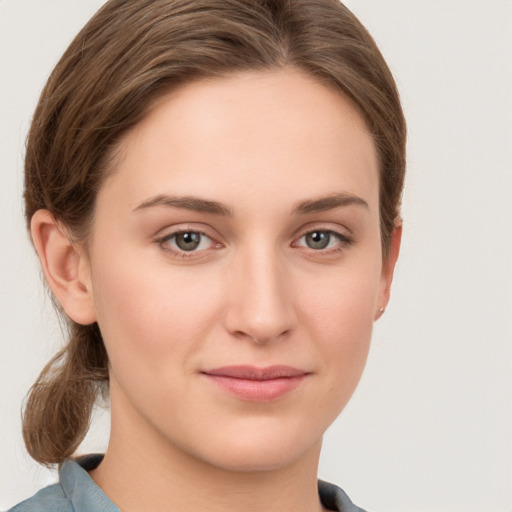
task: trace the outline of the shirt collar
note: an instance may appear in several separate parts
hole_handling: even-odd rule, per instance
[[[110,500],[91,478],[87,471],[96,468],[104,457],[100,454],[94,454],[78,458],[79,459],[65,461],[62,465],[59,472],[60,482],[62,488],[68,500],[72,503],[73,509],[77,512],[89,512],[92,510],[100,510],[103,512],[121,512],[119,508]]]
[[[119,508],[113,503],[89,476],[88,471],[95,469],[103,459],[103,454],[91,454],[72,460],[68,460],[63,463],[59,472],[60,484],[67,498],[71,502],[75,512],[89,512],[93,510],[100,510],[104,512],[122,512]],[[321,500],[326,508],[343,512],[358,511],[365,512],[354,506],[346,494],[338,486],[319,480],[318,487]]]

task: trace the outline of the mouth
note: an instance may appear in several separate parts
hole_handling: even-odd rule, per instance
[[[300,369],[288,366],[278,365],[262,368],[246,365],[239,366],[228,366],[200,372],[221,390],[244,400],[268,402],[283,397],[298,387],[301,383],[311,373]]]

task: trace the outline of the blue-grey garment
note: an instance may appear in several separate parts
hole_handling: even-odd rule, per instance
[[[94,454],[82,457],[76,460],[70,460],[63,463],[59,472],[59,483],[47,487],[41,490],[32,497],[11,508],[8,512],[120,512],[119,508],[110,500],[88,475],[87,471],[91,470],[98,466],[104,455]],[[319,480],[318,485],[320,498],[324,506],[331,510],[342,512],[366,512],[353,504],[343,490],[332,484]]]

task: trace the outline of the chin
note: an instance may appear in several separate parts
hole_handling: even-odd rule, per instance
[[[322,440],[322,436],[311,439],[307,439],[302,436],[290,434],[285,435],[270,431],[264,436],[261,431],[252,435],[232,437],[219,443],[210,444],[208,452],[203,454],[203,460],[212,465],[227,471],[236,472],[258,472],[278,470],[292,465],[301,459],[308,456],[319,457]]]

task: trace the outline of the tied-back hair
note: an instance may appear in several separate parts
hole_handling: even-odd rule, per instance
[[[379,188],[382,255],[387,257],[395,220],[399,213],[405,168],[405,122],[394,80],[373,39],[349,10],[337,0],[110,0],[90,20],[71,43],[51,74],[39,100],[28,136],[25,163],[25,212],[28,225],[37,209],[47,209],[69,232],[75,241],[86,246],[97,193],[108,174],[115,171],[116,149],[124,135],[142,120],[157,100],[179,86],[202,78],[219,77],[242,71],[270,71],[285,68],[296,69],[345,95],[361,113],[375,142],[379,163]],[[36,461],[48,465],[61,462],[72,456],[88,430],[91,412],[99,392],[108,390],[108,358],[98,325],[80,325],[68,319],[69,339],[66,345],[45,367],[29,393],[23,419],[23,434],[28,451]]]

